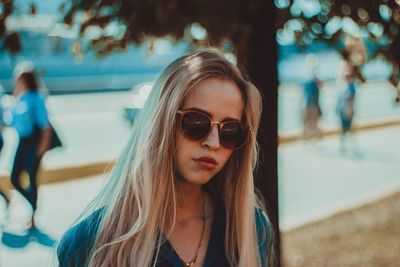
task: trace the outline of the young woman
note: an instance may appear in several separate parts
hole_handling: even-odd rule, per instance
[[[15,82],[15,88],[13,94],[16,99],[16,104],[11,108],[12,125],[15,129],[19,137],[19,141],[11,172],[11,182],[14,187],[29,203],[33,212],[28,226],[35,227],[35,223],[34,218],[37,206],[38,191],[36,177],[42,157],[49,147],[51,140],[51,130],[48,118],[48,114],[45,105],[45,98],[43,94],[38,91],[38,83],[35,75],[32,70],[16,73]],[[22,186],[21,175],[24,170],[29,175],[29,185],[26,189]]]
[[[113,169],[103,189],[89,209],[89,216],[66,233],[58,246],[58,257],[60,266],[239,266],[267,266],[272,240],[269,222],[256,196],[253,181],[253,173],[257,160],[257,150],[256,135],[260,117],[261,103],[260,94],[254,85],[244,78],[237,68],[216,51],[206,50],[177,59],[166,68],[154,85],[151,94],[133,127],[131,139]]]

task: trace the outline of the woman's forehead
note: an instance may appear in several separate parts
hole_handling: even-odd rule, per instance
[[[228,117],[240,120],[241,119],[244,107],[244,102],[242,94],[236,83],[229,79],[213,78],[208,78],[201,81],[192,88],[191,89],[183,104],[183,109],[194,108],[202,110],[210,114],[215,119],[223,119]]]

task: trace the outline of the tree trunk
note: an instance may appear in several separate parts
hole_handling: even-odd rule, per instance
[[[277,59],[278,55],[275,35],[276,31],[275,22],[275,10],[274,1],[264,1],[264,6],[259,11],[259,15],[255,17],[254,21],[245,51],[239,49],[239,62],[244,65],[251,79],[261,91],[263,98],[263,108],[258,139],[260,146],[260,162],[256,174],[256,186],[262,193],[266,201],[266,205],[275,233],[275,248],[276,266],[280,266],[280,244],[278,206],[278,187],[277,164],[277,148],[278,144],[277,123],[278,114],[277,113],[278,82],[277,71]]]

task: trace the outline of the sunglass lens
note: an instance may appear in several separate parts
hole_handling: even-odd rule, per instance
[[[204,115],[198,112],[187,112],[182,118],[182,125],[181,125],[184,135],[188,138],[194,140],[199,140],[206,136],[208,134],[210,127],[210,121],[207,116]]]
[[[221,137],[221,140],[224,146],[231,149],[236,149],[242,146],[245,141],[246,141],[247,135],[247,129],[238,122],[225,122],[222,128],[220,133]]]

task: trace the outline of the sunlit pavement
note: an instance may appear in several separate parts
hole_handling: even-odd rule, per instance
[[[37,226],[39,233],[30,233],[26,231],[27,228],[26,223],[28,220],[30,212],[24,200],[17,194],[13,194],[10,207],[8,220],[6,226],[2,229],[4,234],[0,247],[0,267],[33,267],[56,266],[54,250],[51,245],[51,240],[59,240],[65,230],[72,225],[81,212],[93,197],[101,185],[104,176],[97,176],[88,178],[61,183],[40,186],[37,216]],[[4,236],[7,237],[11,235],[11,240],[6,241]],[[1,218],[3,224],[5,218]]]
[[[400,192],[400,144],[399,140],[400,134],[400,126],[362,132],[355,134],[354,139],[342,150],[338,136],[326,138],[315,144],[307,144],[299,142],[288,145],[284,145],[279,148],[279,183],[280,225],[281,229],[288,229],[319,218],[328,216],[338,211],[355,207],[396,192]]]
[[[398,139],[400,135],[400,127],[391,127],[385,129],[373,130],[355,135],[356,145],[343,154],[340,150],[338,137],[327,138],[314,145],[306,145],[301,142],[281,146],[279,150],[279,174],[280,212],[281,228],[286,229],[314,219],[322,217],[343,209],[350,208],[400,190],[400,181],[399,177],[400,169],[400,143]],[[74,221],[100,187],[105,175],[60,183],[41,186],[37,217],[37,223],[41,234],[51,239],[58,240],[62,234]],[[31,267],[54,266],[54,249],[41,244],[37,239],[33,238],[20,248],[10,248],[6,241],[1,244],[0,251],[0,267]],[[4,229],[6,233],[21,236],[29,236],[24,229],[30,213],[25,202],[19,195],[13,194],[8,223]]]

